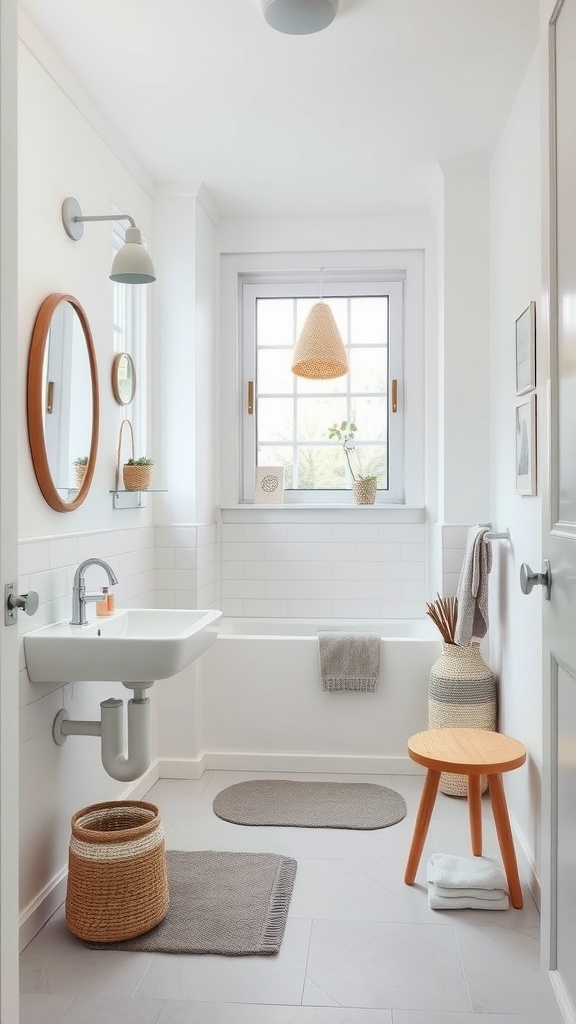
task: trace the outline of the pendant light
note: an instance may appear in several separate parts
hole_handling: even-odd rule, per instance
[[[306,319],[295,346],[292,367],[294,375],[309,379],[332,379],[345,375],[349,370],[346,349],[330,306],[323,301],[321,285],[319,301],[313,305]]]
[[[323,30],[331,24],[337,13],[339,5],[339,0],[261,0],[263,14],[266,21],[271,27],[282,33],[299,35],[310,34]]]

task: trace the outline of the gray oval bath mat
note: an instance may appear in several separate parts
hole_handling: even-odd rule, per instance
[[[287,780],[253,780],[235,784],[219,793],[213,803],[214,813],[222,819],[241,825],[288,826],[314,828],[332,828],[370,830],[384,828],[397,823],[405,817],[407,810],[403,797],[394,790],[377,784],[357,783],[291,781]]]

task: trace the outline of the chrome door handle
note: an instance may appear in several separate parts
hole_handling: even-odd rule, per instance
[[[535,585],[542,585],[545,589],[545,599],[549,601],[552,582],[552,578],[549,560],[544,560],[544,570],[540,573],[535,573],[527,563],[522,563],[520,570],[520,586],[522,593],[526,595],[530,594]]]
[[[37,592],[31,591],[27,594],[19,595],[16,592],[16,584],[12,583],[5,585],[5,606],[4,617],[5,625],[9,625],[14,624],[17,620],[17,612],[19,608],[24,611],[29,615],[33,615],[37,611],[39,604],[39,597]]]

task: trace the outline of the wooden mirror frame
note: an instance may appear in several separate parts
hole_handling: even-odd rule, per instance
[[[97,363],[93,339],[86,313],[76,298],[66,293],[52,293],[43,301],[36,318],[33,330],[29,354],[27,380],[27,413],[29,444],[36,478],[44,499],[57,512],[71,512],[80,506],[88,495],[95,469],[98,446],[99,420],[99,393]],[[71,502],[64,502],[58,493],[52,477],[46,451],[42,413],[44,397],[42,393],[43,367],[51,319],[57,307],[67,301],[74,309],[81,323],[87,349],[91,376],[92,408],[92,424],[90,448],[85,476],[77,495]]]
[[[117,403],[122,406],[127,406],[131,404],[135,396],[137,381],[135,368],[133,359],[128,352],[120,352],[114,357],[111,374],[111,380],[114,397]],[[122,359],[127,359],[131,367],[131,372],[132,386],[131,395],[128,400],[123,400],[118,380],[118,371]]]

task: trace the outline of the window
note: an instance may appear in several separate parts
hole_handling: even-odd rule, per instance
[[[349,373],[333,380],[317,381],[295,377],[291,370],[294,345],[310,309],[318,299],[318,281],[296,281],[241,277],[242,329],[242,373],[244,383],[254,381],[254,414],[243,409],[243,500],[253,499],[256,465],[284,466],[285,502],[341,503],[352,486],[352,477],[376,475],[378,479],[378,502],[403,502],[403,411],[391,411],[392,381],[402,382],[404,281],[401,274],[390,274],[387,280],[372,271],[323,282],[323,300],[330,306],[348,353]],[[331,425],[354,422],[355,426],[354,451],[349,452],[349,463],[340,441],[328,438]]]
[[[132,357],[136,372],[136,389],[134,401],[128,406],[121,406],[121,418],[129,418],[133,425],[138,448],[137,457],[146,453],[146,420],[145,416],[146,374],[146,335],[147,299],[146,288],[140,285],[129,285],[113,281],[113,338],[114,354],[125,352]],[[123,222],[113,222],[113,255],[125,244],[125,230]]]

